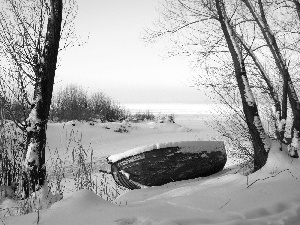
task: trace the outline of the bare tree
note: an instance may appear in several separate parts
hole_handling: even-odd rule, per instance
[[[49,0],[44,0],[30,1],[22,0],[18,1],[14,0],[1,0],[0,5],[1,9],[0,14],[0,49],[1,59],[0,69],[2,79],[0,79],[0,89],[7,102],[11,102],[23,106],[23,114],[22,118],[15,117],[9,107],[6,108],[10,112],[10,116],[22,130],[26,130],[26,124],[23,120],[27,117],[31,107],[31,100],[33,97],[33,93],[35,82],[35,75],[38,62],[42,55],[45,42],[48,17],[50,12]],[[63,0],[63,16],[61,28],[61,37],[59,50],[60,54],[69,47],[82,44],[78,41],[78,37],[75,32],[74,19],[77,14],[77,7],[76,0]],[[57,67],[58,67],[61,60],[58,60]]]
[[[158,37],[169,36],[180,33],[177,38],[173,38],[175,44],[177,48],[177,52],[172,54],[172,56],[179,54],[196,57],[196,63],[203,62],[211,65],[205,66],[212,75],[206,80],[210,80],[205,85],[213,87],[226,103],[230,107],[237,113],[239,107],[231,106],[231,102],[228,97],[224,97],[237,88],[242,101],[243,113],[241,121],[245,121],[248,129],[253,146],[254,152],[254,170],[257,170],[265,164],[270,147],[268,138],[263,128],[254,96],[251,87],[256,84],[250,84],[248,78],[246,71],[246,57],[241,43],[247,44],[242,37],[236,30],[239,22],[233,23],[226,12],[225,6],[223,1],[213,1],[209,0],[195,1],[180,1],[178,0],[176,4],[172,1],[167,1],[165,8],[164,17],[166,21],[160,21],[158,26],[162,29],[157,32],[149,32],[148,37],[153,40]],[[269,86],[265,89],[271,88],[270,95],[278,102],[277,95],[265,71],[265,73],[260,76],[268,82]],[[231,5],[233,16],[237,8],[236,4]],[[257,59],[250,47],[248,54],[252,54],[253,58]],[[220,94],[224,88],[225,95]],[[220,64],[223,60],[224,64]]]
[[[26,148],[24,154],[24,190],[27,198],[31,191],[34,191],[44,185],[46,176],[45,156],[46,136],[46,131],[53,90],[54,80],[61,37],[63,4],[62,0],[17,1],[13,0],[6,0],[6,8],[0,15],[0,23],[1,33],[0,38],[2,50],[1,54],[6,58],[6,62],[2,67],[2,71],[11,79],[11,83],[16,85],[14,90],[7,84],[6,80],[1,80],[2,90],[12,90],[13,93],[28,104],[31,109],[28,117],[24,123],[18,123],[19,127],[27,132]],[[33,100],[31,101],[27,94],[30,90],[29,85],[33,85],[32,96]],[[16,90],[20,89],[21,96]]]
[[[288,129],[286,121],[293,120],[295,131],[294,140],[290,149],[290,156],[298,157],[297,151],[299,119],[300,106],[295,85],[299,82],[298,74],[299,62],[299,48],[300,38],[297,18],[300,14],[299,0],[283,1],[253,1],[241,0],[216,2],[211,0],[191,1],[184,0],[172,1],[166,0],[160,13],[160,18],[155,25],[156,29],[146,31],[146,42],[152,42],[159,39],[165,41],[168,47],[167,52],[169,56],[187,56],[193,63],[194,69],[199,70],[200,78],[194,83],[200,88],[204,86],[211,87],[228,107],[243,117],[240,121],[245,121],[248,125],[243,99],[244,115],[240,114],[236,99],[238,89],[240,93],[239,97],[243,98],[241,91],[243,87],[235,82],[237,69],[235,61],[243,65],[243,71],[247,70],[248,84],[256,98],[257,106],[261,116],[265,121],[264,125],[268,130],[271,123],[271,135],[275,135],[281,142],[288,144],[290,140],[286,140]],[[229,48],[229,40],[226,36],[220,20],[220,12],[223,12],[234,41],[236,42],[234,52]],[[289,102],[291,106],[292,115],[288,114]],[[232,73],[232,65],[234,65],[234,73]],[[241,55],[240,59],[236,57]]]
[[[236,37],[238,37],[239,41],[248,54],[249,54],[258,70],[259,71],[262,78],[265,82],[267,86],[266,90],[268,93],[271,99],[274,103],[274,107],[277,113],[278,118],[274,119],[279,121],[288,119],[287,118],[287,88],[286,83],[284,83],[283,88],[283,94],[282,105],[279,98],[279,95],[274,86],[267,72],[263,66],[260,60],[256,55],[251,46],[249,46],[247,42],[243,39],[243,37],[236,32],[235,33]],[[284,141],[285,127],[285,123],[279,128],[275,122],[276,131],[275,132],[276,137],[282,142]]]
[[[249,0],[242,0],[245,4],[249,10],[255,21],[258,25],[263,36],[273,56],[273,58],[282,77],[283,83],[283,108],[282,112],[283,112],[282,118],[286,120],[287,114],[286,113],[287,101],[286,99],[288,95],[291,106],[293,114],[294,119],[292,132],[292,134],[295,128],[295,134],[294,138],[297,139],[295,142],[298,142],[298,133],[300,132],[300,102],[293,84],[287,63],[287,61],[283,56],[277,43],[277,39],[272,31],[268,22],[265,14],[264,5],[261,0],[258,0],[258,6],[260,14],[258,14],[257,10]],[[298,150],[295,145],[291,154],[292,156],[296,156]]]
[[[28,124],[27,129],[28,133],[27,138],[27,151],[24,164],[29,174],[29,182],[33,190],[35,190],[37,185],[42,186],[44,185],[46,176],[45,153],[46,139],[46,128],[48,120],[52,96],[54,81],[60,38],[62,15],[62,0],[51,0],[49,5],[50,11],[48,21],[44,47],[41,56],[38,56],[35,72],[35,84],[33,104],[31,105],[32,109],[28,118],[27,117]]]
[[[220,23],[231,54],[234,66],[236,79],[239,87],[240,93],[242,99],[243,109],[246,119],[246,120],[253,143],[254,149],[254,171],[260,169],[266,162],[268,153],[270,149],[270,145],[266,134],[262,126],[261,120],[258,113],[257,105],[250,87],[245,67],[244,58],[243,60],[242,52],[238,43],[238,39],[235,34],[233,26],[231,25],[227,15],[224,3],[222,0],[216,0],[216,6],[219,17],[219,21]]]

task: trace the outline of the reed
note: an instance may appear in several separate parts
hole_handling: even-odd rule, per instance
[[[4,107],[0,106],[0,183],[1,187],[13,187],[15,192],[20,194],[21,190],[19,182],[21,179],[23,171],[22,168],[23,155],[25,146],[25,133],[16,127],[16,125],[5,117]]]

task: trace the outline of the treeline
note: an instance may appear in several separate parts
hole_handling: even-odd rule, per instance
[[[74,120],[86,121],[95,120],[100,120],[103,122],[107,121],[109,122],[121,120],[125,119],[129,114],[126,109],[122,107],[111,98],[102,92],[100,91],[89,94],[84,89],[79,86],[72,84],[60,89],[57,93],[54,93],[53,97],[50,111],[49,120],[56,122],[64,122]],[[11,102],[6,98],[3,95],[0,99],[0,107],[2,112],[3,118],[21,122],[27,118],[30,111],[30,105],[24,105],[23,103],[15,101]]]

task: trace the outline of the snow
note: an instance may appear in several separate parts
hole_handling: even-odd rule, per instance
[[[264,144],[264,147],[266,151],[270,151],[269,150],[271,146],[270,145],[270,141],[263,128],[260,118],[257,116],[255,116],[254,119],[254,124],[257,129],[260,133],[260,136]]]
[[[62,199],[62,197],[60,193],[57,193],[53,194],[49,188],[47,182],[41,188],[41,189],[32,194],[32,196],[31,200],[33,200],[35,205],[37,209],[46,209],[56,202]]]
[[[255,102],[255,99],[252,92],[250,87],[249,86],[249,82],[247,80],[246,76],[242,76],[243,81],[245,88],[245,96],[246,102],[247,102],[249,106],[254,106]]]
[[[300,149],[299,146],[299,135],[297,130],[295,128],[294,130],[294,136],[293,136],[291,144],[288,147],[288,151],[290,156],[296,156],[298,153]]]
[[[40,58],[40,63],[43,64],[45,63],[45,60],[43,56]]]
[[[29,122],[30,126],[27,127],[27,131],[30,132],[30,131],[34,131],[35,127],[36,124],[42,121],[39,119],[38,118],[36,108],[33,108],[30,113],[27,119],[25,119]]]
[[[281,131],[282,131],[284,126],[285,126],[286,122],[286,120],[285,119],[281,119],[279,122],[278,126],[278,130]]]
[[[224,144],[223,142],[219,141],[183,141],[181,142],[176,142],[160,143],[147,146],[143,146],[132,149],[122,153],[112,155],[108,157],[108,161],[112,163],[113,163],[127,157],[136,155],[142,153],[157,149],[161,149],[171,147],[179,147],[180,151],[178,152],[187,153],[197,153],[201,151],[205,151],[209,152],[214,151],[225,151]]]
[[[34,161],[34,164],[38,166],[39,164],[39,158],[37,153],[37,149],[38,145],[39,144],[31,142],[28,147],[26,154],[26,156],[25,160],[24,165],[26,168],[30,168],[31,167],[30,164],[32,164]]]
[[[288,150],[285,145],[281,152],[279,142],[273,140],[266,165],[260,170],[247,176],[237,173],[231,167],[209,177],[170,183],[160,186],[130,191],[120,196],[112,203],[101,198],[93,192],[86,190],[76,191],[50,206],[50,208],[20,216],[2,217],[3,225],[15,225],[19,224],[26,225],[38,224],[45,225],[55,225],[59,224],[70,225],[162,225],[198,225],[203,224],[238,225],[300,225],[300,160],[288,156]],[[178,124],[155,125],[158,129],[151,129],[147,123],[136,124],[127,134],[114,133],[112,129],[104,129],[103,126],[115,127],[119,124],[98,124],[91,126],[84,124],[76,124],[76,129],[81,129],[83,133],[83,141],[89,137],[87,143],[92,142],[95,154],[101,155],[97,151],[104,151],[103,156],[123,152],[125,148],[130,149],[135,145],[139,146],[148,145],[155,140],[162,143],[176,142],[181,139],[195,141],[201,137],[207,138],[206,134],[210,133],[212,139],[218,136],[202,124],[199,129],[199,118],[190,116],[175,122],[185,127],[192,128],[191,132],[181,132],[177,130]],[[62,142],[62,138],[54,138],[64,124],[50,124],[48,132],[51,141],[55,141],[59,146]],[[12,204],[5,198],[1,203],[1,207]],[[71,125],[64,128],[71,129]],[[97,136],[101,141],[97,142]]]
[[[128,179],[130,178],[130,174],[129,174],[123,170],[119,171]]]

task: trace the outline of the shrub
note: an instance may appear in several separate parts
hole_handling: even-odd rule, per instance
[[[102,122],[107,121],[111,122],[114,121],[118,120],[122,120],[126,118],[126,113],[125,109],[122,109],[121,106],[112,101],[113,100],[104,94],[105,93],[99,92],[95,92],[97,93],[93,93],[89,99],[89,106],[92,116],[93,119],[100,119]]]
[[[21,179],[22,175],[22,170],[23,154],[25,146],[25,134],[19,129],[17,129],[15,124],[11,122],[6,119],[5,114],[3,108],[0,108],[0,185],[9,186],[13,186],[18,183]],[[16,192],[21,192],[20,187]]]
[[[0,94],[0,107],[2,112],[2,116],[7,119],[21,123],[27,118],[30,112],[30,107],[27,103],[23,102],[24,103],[15,100],[11,100],[10,102],[9,98],[1,96],[1,92]]]
[[[228,157],[231,159],[233,164],[240,164],[241,172],[248,173],[253,170],[254,150],[250,134],[246,123],[243,118],[242,112],[233,107],[229,107],[223,108],[217,108],[220,114],[211,121],[206,121],[206,124],[221,134],[220,138],[224,140],[226,147]]]
[[[125,119],[126,115],[125,109],[123,109],[110,98],[103,93],[99,92],[93,93],[89,96],[82,88],[75,85],[69,85],[62,89],[53,97],[50,113],[50,119],[53,121],[60,121],[83,120],[87,121],[94,120],[108,121],[110,122]]]
[[[63,89],[60,90],[57,95],[53,97],[50,114],[50,119],[54,120],[63,121],[80,120],[89,119],[89,115],[87,95],[83,90],[83,89],[77,86],[73,85],[69,85]]]
[[[154,114],[149,111],[151,110],[148,110],[144,112],[138,112],[134,114],[130,115],[131,120],[136,121],[136,122],[139,121],[149,120],[153,120],[155,119],[155,115]]]

